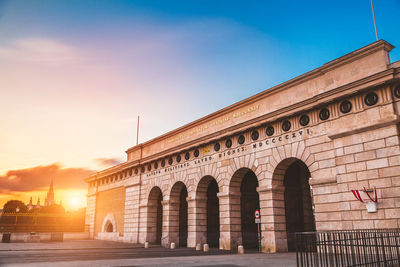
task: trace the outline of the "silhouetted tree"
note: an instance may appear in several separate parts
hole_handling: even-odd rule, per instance
[[[11,200],[6,202],[3,208],[3,213],[10,213],[10,212],[14,213],[16,212],[23,213],[27,212],[27,208],[25,204],[21,201],[17,200]]]

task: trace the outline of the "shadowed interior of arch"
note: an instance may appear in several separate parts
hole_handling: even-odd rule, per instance
[[[147,240],[148,242],[161,245],[162,227],[162,217],[163,213],[162,208],[162,199],[163,201],[162,193],[159,187],[153,187],[149,194],[148,205],[147,228]]]
[[[284,177],[284,185],[285,189],[284,194],[286,227],[288,251],[295,251],[295,232],[306,232],[315,231],[315,222],[313,210],[311,192],[309,183],[310,173],[306,165],[301,160],[296,160],[287,167]]]
[[[255,210],[260,209],[259,195],[257,191],[258,181],[256,174],[251,169],[245,168],[241,168],[233,174],[230,184],[230,192],[231,196],[230,205],[231,229],[232,245],[238,245],[242,244],[246,249],[256,249],[259,247],[258,238],[258,228],[255,222],[254,214]]]
[[[169,234],[172,240],[178,243],[178,246],[183,247],[187,247],[188,229],[188,205],[187,200],[188,194],[187,189],[184,183],[180,182],[176,182],[173,186],[171,190],[170,203],[171,201],[170,207],[169,218],[170,230]]]
[[[106,223],[105,230],[105,232],[113,232],[114,229],[112,228],[114,228],[112,223],[110,223],[112,222],[108,220]]]
[[[200,181],[197,189],[196,202],[196,209],[198,225],[197,226],[197,230],[200,235],[199,242],[202,243],[207,243],[211,247],[219,247],[220,229],[219,202],[217,194],[219,192],[218,185],[215,179],[211,176],[204,176]]]

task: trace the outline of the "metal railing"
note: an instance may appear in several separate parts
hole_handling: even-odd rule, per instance
[[[296,233],[296,250],[297,266],[319,266],[323,267],[366,266],[376,267],[387,266],[400,266],[400,229],[378,229],[374,230],[335,231],[323,232],[312,232]]]

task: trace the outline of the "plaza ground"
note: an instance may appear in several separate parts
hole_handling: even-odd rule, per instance
[[[234,252],[216,249],[212,249],[208,252],[196,251],[192,248],[181,248],[173,250],[167,249],[157,246],[150,247],[149,249],[144,249],[142,245],[107,241],[91,240],[83,240],[79,241],[73,241],[37,243],[0,243],[0,266],[53,266],[57,263],[57,267],[68,266],[278,266],[296,266],[296,257],[294,253],[265,254],[254,251],[249,251],[243,255],[239,255]]]

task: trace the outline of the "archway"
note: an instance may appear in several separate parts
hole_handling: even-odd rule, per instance
[[[288,251],[295,251],[295,232],[306,232],[315,231],[315,222],[312,203],[311,190],[309,183],[310,173],[306,165],[301,160],[296,160],[288,166],[285,172],[283,181],[285,189],[284,192],[285,212],[287,241]]]
[[[112,228],[114,228],[112,223],[109,221],[107,221],[106,224],[105,228],[105,232],[113,232],[114,229]]]
[[[162,193],[159,187],[153,187],[150,192],[147,207],[147,240],[148,242],[161,245],[162,227],[162,218],[163,214],[162,207],[162,202],[163,198]]]
[[[199,182],[196,194],[196,222],[197,242],[202,243],[207,243],[211,247],[219,247],[220,229],[219,202],[217,194],[219,191],[218,185],[215,179],[211,176],[205,176]]]
[[[171,207],[169,220],[170,226],[170,230],[171,240],[176,240],[177,244],[181,247],[187,247],[188,231],[188,205],[187,201],[188,193],[185,185],[181,182],[176,182],[172,188],[171,192],[170,203]]]
[[[253,171],[247,168],[241,168],[234,173],[230,183],[230,213],[231,221],[240,225],[231,226],[231,236],[233,244],[242,244],[247,249],[255,249],[259,247],[258,238],[258,228],[254,218],[254,214],[255,210],[260,209],[259,195],[257,191],[258,183],[257,177]],[[235,230],[241,232],[235,234]]]

